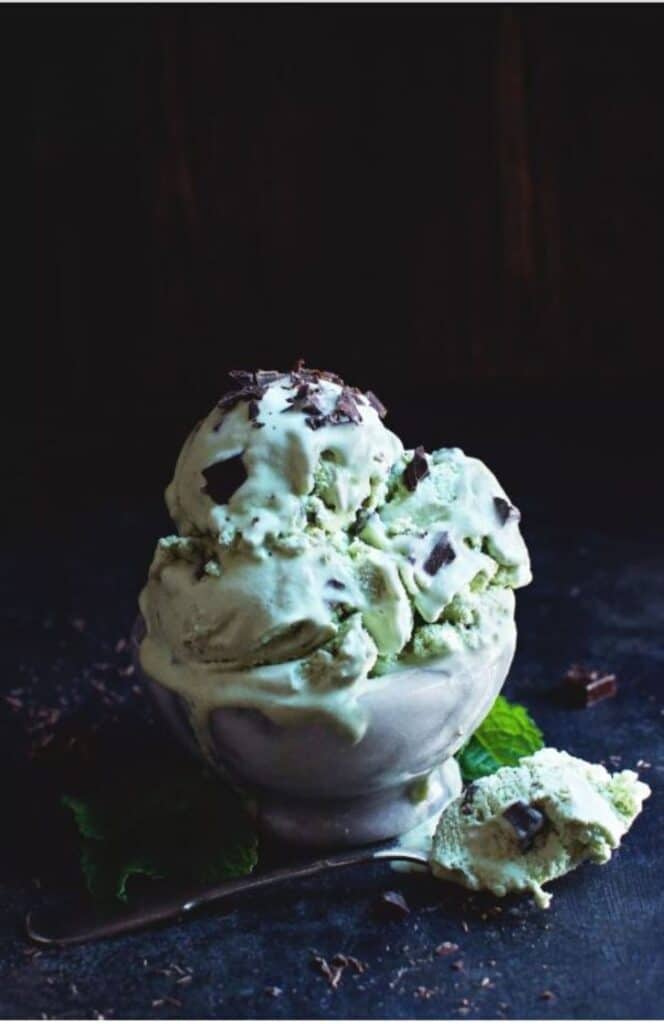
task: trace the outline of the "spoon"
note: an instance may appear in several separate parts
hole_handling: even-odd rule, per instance
[[[78,899],[55,908],[38,909],[27,914],[25,924],[28,937],[34,942],[44,945],[66,946],[132,932],[153,925],[185,917],[207,905],[230,896],[259,889],[284,881],[307,877],[325,871],[363,863],[398,860],[428,867],[428,859],[425,853],[392,846],[375,845],[334,853],[321,858],[227,881],[216,885],[196,889],[177,897],[165,897],[129,911],[105,911],[95,908],[89,900]]]

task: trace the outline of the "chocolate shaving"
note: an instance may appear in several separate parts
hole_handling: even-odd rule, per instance
[[[570,703],[575,707],[588,707],[602,700],[614,697],[618,689],[616,674],[603,674],[597,670],[585,668],[579,665],[573,665],[564,676],[563,683]]]
[[[262,399],[269,385],[284,375],[278,371],[271,371],[259,370],[255,372],[243,370],[231,370],[229,375],[233,383],[231,389],[218,400],[217,407],[226,412],[232,410],[236,405],[243,401],[256,403]],[[218,430],[221,423],[213,429]],[[250,412],[250,418],[255,419]]]
[[[335,425],[350,423],[358,424],[362,422],[361,414],[353,396],[351,389],[344,387],[336,402],[334,410],[329,414],[328,419],[329,423]]]
[[[202,489],[216,504],[226,504],[230,498],[248,477],[240,454],[213,464],[205,468],[202,472],[206,482]]]
[[[370,389],[364,393],[367,400],[377,413],[381,419],[385,417],[387,413],[387,409],[377,396]]]
[[[519,848],[522,853],[526,853],[532,848],[535,837],[545,826],[547,819],[544,813],[536,808],[521,801],[516,801],[503,812],[503,816],[509,823],[515,832]]]
[[[268,386],[277,380],[285,376],[281,371],[273,370],[258,370],[255,374],[256,383],[261,387]]]
[[[415,490],[419,481],[429,475],[429,467],[423,446],[417,446],[414,451],[413,457],[405,468],[403,472],[402,478],[406,487],[411,492]]]
[[[242,387],[249,386],[255,382],[255,375],[252,371],[240,370],[231,370],[228,375],[230,376],[232,380],[237,381],[239,386]]]
[[[388,920],[401,920],[410,914],[410,909],[406,901],[401,893],[397,891],[385,891],[374,904],[374,908],[377,914],[382,918]]]
[[[282,412],[304,412],[309,414],[315,418],[324,418],[324,414],[317,397],[319,389],[310,383],[304,382],[298,386],[294,395],[287,399],[288,407]]]
[[[333,956],[329,962],[326,958],[317,954],[313,955],[312,962],[313,966],[323,975],[332,989],[337,989],[342,978],[344,970],[349,968],[356,974],[361,974],[365,972],[367,965],[357,958],[343,953],[338,953]]]
[[[361,415],[354,398],[351,389],[344,387],[336,402],[335,407],[330,414],[325,414],[322,409],[318,398],[319,388],[316,383],[325,376],[317,371],[307,371],[307,379],[294,381],[294,385],[297,389],[294,395],[287,400],[288,406],[283,412],[302,412],[306,414],[305,422],[310,428],[315,430],[327,424],[336,425],[347,423],[361,423]]]
[[[475,783],[471,783],[465,790],[460,808],[461,813],[465,815],[472,813],[472,807],[471,807],[475,793],[478,787]]]
[[[305,367],[304,359],[298,359],[290,373],[286,374],[276,370],[259,370],[255,371],[233,370],[229,372],[232,383],[230,390],[221,397],[217,405],[224,413],[232,410],[238,403],[245,401],[250,404],[249,417],[257,428],[264,425],[257,421],[258,403],[263,397],[268,387],[276,381],[283,378],[290,381],[289,388],[297,388],[295,395],[288,399],[289,408],[283,411],[299,411],[306,414],[306,425],[315,430],[325,425],[360,424],[363,418],[357,402],[365,398],[383,418],[387,410],[373,392],[364,393],[358,389],[346,386],[342,378],[333,372]],[[328,415],[324,413],[316,397],[320,389],[320,380],[333,383],[342,389],[333,409]],[[213,428],[217,432],[223,420]]]
[[[441,567],[450,563],[456,558],[456,554],[450,543],[447,532],[441,532],[436,538],[432,549],[423,565],[424,571],[431,576],[435,575]]]
[[[511,520],[519,522],[520,518],[520,510],[499,495],[494,498],[494,506],[500,522],[504,525]]]

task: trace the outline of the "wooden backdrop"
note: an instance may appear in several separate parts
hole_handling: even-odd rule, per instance
[[[663,364],[662,247],[661,31],[658,7],[596,6],[381,6],[157,7],[4,9],[1,16],[4,66],[16,89],[14,126],[26,203],[20,221],[29,291],[19,350],[30,378],[32,459],[52,481],[79,473],[101,485],[101,474],[133,487],[156,450],[160,480],[183,432],[217,394],[228,366],[289,364],[299,354],[384,393],[390,401],[511,401],[526,393],[565,413],[565,401],[599,395],[656,395]]]

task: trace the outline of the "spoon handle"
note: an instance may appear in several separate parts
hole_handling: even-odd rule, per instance
[[[396,847],[370,846],[331,854],[321,858],[227,881],[213,886],[195,890],[183,896],[167,898],[131,911],[105,913],[94,908],[89,901],[72,901],[53,909],[35,910],[26,916],[26,930],[29,938],[38,944],[64,946],[111,937],[183,917],[207,905],[227,897],[259,889],[284,881],[307,877],[325,871],[367,862],[400,860],[424,865],[428,862],[425,854]]]

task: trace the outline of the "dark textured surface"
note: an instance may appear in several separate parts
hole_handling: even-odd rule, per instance
[[[130,676],[122,675],[129,658],[114,645],[127,635],[155,536],[167,525],[157,503],[135,510],[117,503],[70,520],[69,530],[13,539],[4,608],[9,617],[2,688],[24,706],[0,701],[0,741],[5,829],[0,857],[0,1015],[11,1016],[220,1017],[656,1017],[661,1015],[663,877],[660,859],[662,790],[664,771],[661,621],[664,615],[664,555],[649,539],[533,525],[542,516],[523,500],[524,528],[533,552],[536,583],[519,595],[520,648],[505,692],[526,702],[551,742],[591,759],[615,758],[615,766],[634,767],[640,759],[655,793],[621,850],[605,868],[587,866],[552,887],[555,897],[550,912],[538,911],[528,899],[493,900],[418,877],[397,875],[384,867],[354,869],[244,898],[225,910],[158,931],[62,952],[35,953],[20,935],[24,910],[59,893],[76,872],[74,836],[57,807],[57,794],[71,783],[45,754],[27,757],[26,750],[69,726],[79,735],[92,722],[99,724],[89,743],[113,743],[126,764],[169,755]],[[619,696],[582,712],[560,707],[551,686],[576,659],[619,673]],[[340,951],[367,963],[362,975],[347,968],[336,991],[312,965],[312,949],[329,958]],[[371,904],[386,889],[400,889],[412,908],[405,920],[378,922]],[[35,707],[58,708],[61,721],[36,728]],[[444,940],[459,944],[459,953],[441,958],[433,952]]]

